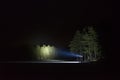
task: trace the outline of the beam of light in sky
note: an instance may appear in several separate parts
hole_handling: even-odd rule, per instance
[[[69,51],[58,50],[58,53],[61,55],[71,57],[84,57],[82,55],[74,53],[68,52]]]

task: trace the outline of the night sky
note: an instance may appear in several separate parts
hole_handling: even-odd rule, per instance
[[[42,44],[44,43],[54,45],[58,47],[63,48],[69,49],[68,46],[70,41],[71,41],[76,30],[80,30],[86,26],[92,25],[94,26],[95,24],[96,28],[96,29],[99,35],[99,39],[102,46],[103,46],[104,50],[106,50],[109,45],[109,40],[112,23],[111,25],[111,18],[112,14],[110,1],[108,2],[107,2],[100,0],[80,0],[79,2],[71,1],[67,2],[46,0],[33,0],[35,1],[27,2],[19,2],[17,1],[13,3],[14,2],[3,2],[2,6],[1,4],[0,23],[0,38],[1,36],[0,40],[2,52],[3,51],[7,53],[1,55],[3,55],[3,58],[8,55],[8,57],[13,57],[14,54],[12,53],[11,52],[15,50],[18,51],[18,50],[21,52],[23,51],[20,51],[22,47],[19,46],[26,46],[30,44]],[[20,56],[18,55],[14,55],[18,57]],[[19,53],[21,55],[22,57],[22,53]],[[10,51],[11,54],[9,54]]]
[[[20,80],[23,74],[27,75],[26,73],[35,75],[34,79],[38,79],[38,77],[42,78],[43,77],[47,79],[53,79],[58,75],[56,79],[60,78],[63,79],[62,76],[65,73],[64,78],[68,78],[72,79],[74,75],[74,80],[77,76],[77,80],[78,79],[84,78],[82,79],[88,78],[88,80],[92,79],[92,80],[96,78],[96,80],[106,79],[110,78],[111,80],[113,75],[117,75],[115,73],[119,71],[119,70],[115,71],[115,69],[117,69],[115,65],[110,63],[117,63],[117,59],[115,62],[116,55],[115,50],[112,49],[116,47],[117,46],[112,46],[118,44],[117,50],[119,48],[118,41],[111,37],[116,35],[112,35],[112,4],[111,0],[77,0],[79,1],[71,0],[67,1],[55,0],[34,0],[24,1],[20,0],[12,1],[1,0],[0,3],[0,69],[1,74],[0,75],[1,77],[5,77],[6,79],[10,77],[18,77]],[[55,65],[47,64],[7,64],[1,63],[3,61],[12,61],[31,60],[33,55],[31,51],[31,47],[35,44],[48,44],[53,45],[58,48],[61,49],[69,50],[68,46],[73,37],[76,30],[82,30],[82,29],[87,26],[95,26],[97,32],[99,37],[99,41],[102,47],[102,53],[104,56],[103,63],[102,61],[98,61],[99,64],[95,63],[95,65],[83,64],[70,64],[72,65],[66,64],[63,65],[59,64],[53,64]],[[25,76],[23,77],[29,78],[33,75],[29,75],[30,76]],[[19,77],[16,75],[20,74],[20,76]],[[112,40],[115,40],[113,44]],[[6,76],[7,73],[10,76]],[[117,58],[118,60],[119,62],[119,58]]]

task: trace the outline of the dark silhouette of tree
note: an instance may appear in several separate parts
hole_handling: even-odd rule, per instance
[[[80,43],[81,39],[81,36],[80,31],[76,31],[76,32],[73,39],[70,44],[69,46],[71,51],[77,53],[79,53],[81,51],[81,47],[80,49],[81,45]]]
[[[92,26],[87,26],[89,27],[84,28],[80,34],[80,31],[77,30],[73,38],[73,39],[70,43],[69,48],[70,46],[70,51],[75,53],[82,54],[84,59],[84,61],[95,61],[99,59],[101,55],[99,54],[101,54],[100,51],[100,47],[98,43],[97,33],[96,32]]]
[[[70,51],[77,54],[84,55],[82,53],[83,49],[82,45],[83,47],[81,40],[82,42],[82,32],[81,34],[79,30],[77,30],[74,36],[72,41],[70,43],[69,48],[70,46]]]
[[[101,54],[100,51],[100,46],[98,42],[98,36],[96,32],[93,27],[88,27],[88,33],[87,33],[90,39],[89,41],[90,55],[90,60],[95,60],[99,59],[101,55],[99,54]]]

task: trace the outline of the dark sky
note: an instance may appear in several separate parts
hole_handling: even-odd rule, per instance
[[[72,39],[73,35],[77,29],[81,29],[85,26],[92,25],[96,25],[97,30],[100,36],[101,43],[104,44],[108,39],[111,27],[111,20],[112,16],[111,3],[110,1],[108,2],[104,0],[81,0],[78,2],[72,1],[64,2],[56,0],[32,0],[34,1],[24,2],[18,2],[20,1],[12,2],[13,1],[6,2],[2,2],[0,14],[0,24],[1,30],[0,28],[1,36],[1,45],[5,47],[8,45],[9,46],[18,45],[30,43],[40,43],[40,42],[44,43],[53,44],[57,46],[67,48],[70,40]]]

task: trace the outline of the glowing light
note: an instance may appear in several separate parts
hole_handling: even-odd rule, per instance
[[[54,58],[55,54],[55,47],[51,46],[47,45],[49,46],[43,45],[42,47],[38,46],[37,47],[37,52],[38,56],[37,54],[38,59],[46,60],[49,59]]]

